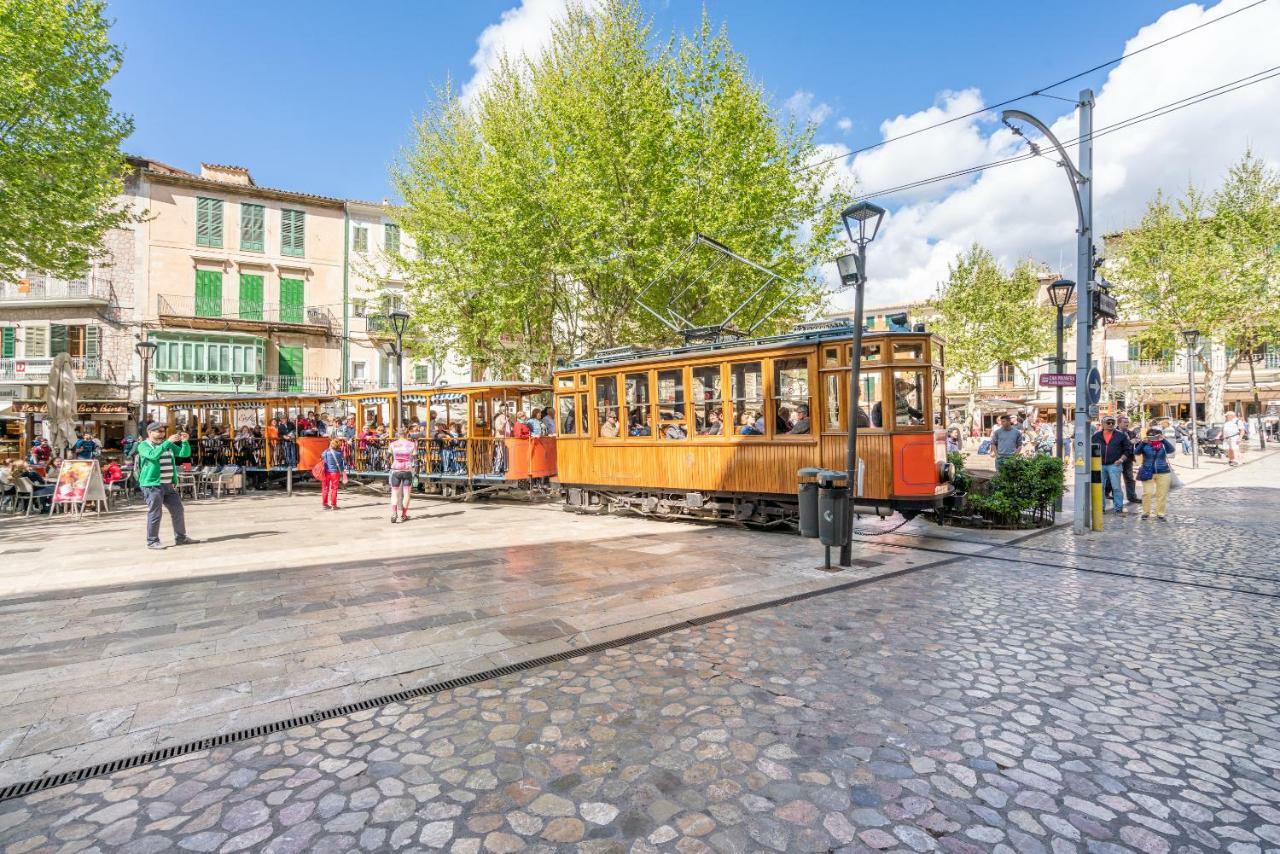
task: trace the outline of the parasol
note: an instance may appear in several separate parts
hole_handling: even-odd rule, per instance
[[[78,403],[75,377],[72,360],[66,353],[56,355],[51,363],[46,391],[47,413],[46,419],[50,443],[55,452],[62,453],[64,457],[77,440],[76,431],[77,407]]]

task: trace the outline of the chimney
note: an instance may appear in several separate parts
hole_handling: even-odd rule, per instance
[[[202,163],[200,175],[204,179],[242,186],[256,186],[248,169],[242,166]]]

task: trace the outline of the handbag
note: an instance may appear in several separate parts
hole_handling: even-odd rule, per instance
[[[991,439],[984,439],[980,444],[977,452],[980,455],[985,455],[990,452],[991,444]]]
[[[322,480],[325,469],[323,460],[320,460],[315,464],[311,470],[311,474],[315,480]]]

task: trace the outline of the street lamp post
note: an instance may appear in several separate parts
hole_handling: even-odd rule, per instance
[[[149,363],[158,346],[156,342],[144,339],[136,344],[135,349],[141,361],[142,384],[141,405],[141,412],[139,428],[139,435],[145,434],[146,428],[149,389]]]
[[[1188,329],[1181,332],[1182,338],[1187,348],[1187,363],[1190,401],[1190,431],[1192,443],[1192,468],[1198,468],[1198,458],[1197,410],[1194,373],[1196,351],[1199,341],[1200,333],[1194,329]]]
[[[389,319],[396,336],[397,383],[396,404],[396,410],[393,429],[393,434],[398,432],[403,424],[403,336],[409,320],[409,314],[400,308],[390,313]]]
[[[1042,121],[1021,110],[1004,110],[1001,119],[1015,134],[1022,136],[1022,132],[1011,122],[1018,121],[1032,125],[1050,141],[1056,150],[1069,182],[1078,214],[1077,243],[1077,271],[1076,378],[1074,453],[1075,463],[1073,532],[1081,536],[1090,528],[1091,438],[1089,431],[1088,382],[1092,364],[1092,337],[1094,298],[1093,276],[1092,211],[1092,113],[1094,97],[1091,89],[1080,90],[1077,106],[1079,113],[1078,163],[1073,163],[1062,144]],[[1031,143],[1033,152],[1040,150]]]
[[[852,342],[850,351],[851,373],[847,419],[847,485],[849,497],[845,537],[840,549],[839,566],[852,567],[852,545],[854,510],[854,496],[859,493],[857,481],[857,446],[860,381],[861,346],[864,317],[864,300],[866,276],[866,245],[874,240],[886,211],[882,208],[869,202],[863,201],[851,205],[841,213],[850,241],[857,246],[857,252],[843,255],[836,260],[843,287],[855,287],[855,300]],[[858,225],[855,238],[854,222]]]
[[[1064,372],[1065,366],[1064,341],[1064,309],[1071,299],[1075,289],[1075,282],[1061,278],[1048,287],[1048,294],[1051,304],[1056,308],[1056,358],[1055,371],[1060,374]],[[1064,415],[1064,390],[1059,384],[1055,389],[1055,440],[1056,456],[1060,463],[1064,456],[1063,427]],[[1060,512],[1062,508],[1062,497],[1060,493],[1055,502],[1055,510]]]

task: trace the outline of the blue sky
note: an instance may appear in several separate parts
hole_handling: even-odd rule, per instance
[[[301,3],[225,0],[214,3],[110,0],[114,38],[125,47],[125,66],[112,85],[116,108],[134,115],[136,128],[127,150],[188,169],[204,161],[247,165],[261,185],[374,201],[391,194],[388,172],[434,88],[451,79],[461,88],[474,79],[490,48],[536,45],[567,0],[482,0],[356,4],[317,0]],[[1245,6],[1254,0],[1184,3],[1161,0],[1080,0],[1070,5],[989,0],[980,3],[733,0],[641,0],[658,36],[696,27],[704,7],[714,21],[727,23],[732,41],[779,110],[791,108],[820,119],[817,140],[831,156],[1036,88]],[[928,296],[957,252],[980,240],[1009,265],[1026,256],[1060,269],[1074,242],[1074,211],[1060,172],[1048,160],[1036,160],[881,200],[891,211],[882,233],[875,304]],[[1155,190],[1178,192],[1191,182],[1211,189],[1247,146],[1280,167],[1280,80],[1272,80],[1097,141],[1095,199],[1101,232],[1131,225]],[[1274,65],[1280,36],[1280,2],[1270,2],[1055,90],[1071,98],[1085,84],[1098,90],[1097,124],[1101,126]],[[989,113],[841,162],[842,176],[869,191],[1018,153],[1026,148]],[[1063,139],[1075,136],[1072,104],[1035,97],[1020,105],[1050,122]]]

